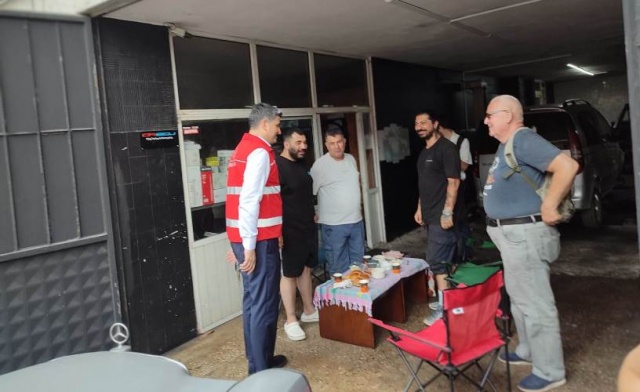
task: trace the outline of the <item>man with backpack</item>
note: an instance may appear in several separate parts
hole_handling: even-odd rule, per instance
[[[489,134],[500,142],[484,188],[484,207],[487,214],[487,232],[500,251],[504,267],[505,285],[511,300],[511,310],[518,334],[518,345],[513,353],[499,355],[499,360],[516,365],[533,365],[532,373],[519,382],[518,388],[525,392],[550,390],[566,383],[559,319],[550,282],[550,263],[558,258],[560,250],[559,233],[555,227],[563,218],[558,209],[571,188],[573,180],[578,170],[578,163],[531,129],[524,127],[522,105],[514,96],[502,95],[490,101],[484,121],[489,129]],[[552,174],[551,183],[543,200],[525,178],[530,179],[539,188],[543,182],[547,172]],[[514,170],[505,157],[505,148],[513,137],[511,157],[515,156],[518,169]]]
[[[457,249],[456,260],[461,263],[473,259],[473,248],[471,245],[471,229],[468,221],[467,216],[471,207],[475,201],[475,186],[473,176],[467,172],[473,164],[469,140],[455,132],[451,127],[447,117],[439,116],[440,132],[444,137],[456,145],[460,156],[460,164],[461,168],[460,181],[460,185],[458,189],[458,195],[455,214],[455,224],[454,228],[457,238]]]

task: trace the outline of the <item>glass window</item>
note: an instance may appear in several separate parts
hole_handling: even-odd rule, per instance
[[[586,110],[582,110],[576,113],[576,119],[581,129],[584,133],[588,145],[593,145],[602,143],[602,138],[598,130],[599,123],[597,118],[592,111]]]
[[[611,131],[612,131],[610,123],[602,116],[602,114],[594,110],[593,115],[598,128],[597,128],[602,138],[607,140],[610,139],[611,135]]]
[[[366,68],[364,60],[325,55],[315,54],[314,59],[316,83],[318,102],[319,107],[330,106],[369,106],[368,101],[366,75]]]
[[[311,107],[310,86],[308,56],[306,52],[295,51],[262,46],[257,46],[257,51],[261,97],[262,101],[281,107]]]
[[[358,155],[356,140],[356,122],[354,113],[332,113],[330,114],[321,114],[320,116],[322,133],[323,140],[321,142],[323,154],[324,153],[328,152],[325,143],[326,132],[330,129],[337,129],[341,131],[346,140],[345,147],[345,153],[348,153],[354,156],[358,165],[359,165]]]
[[[194,240],[225,232],[225,214],[226,188],[229,156],[248,129],[247,119],[233,119],[235,120],[203,121],[183,122],[183,128],[185,143],[184,149],[186,165],[188,192],[189,203],[191,207]]]
[[[307,151],[305,157],[305,162],[310,169],[315,160],[315,156],[313,134],[312,127],[313,129],[312,120],[309,118],[283,118],[281,122],[281,130],[283,135],[286,130],[296,128],[302,130],[305,134],[307,142]],[[279,134],[277,143],[273,147],[276,154],[281,154],[283,147],[283,136]]]
[[[478,154],[482,155],[491,154],[495,154],[499,145],[498,140],[490,136],[488,128],[484,123],[480,123],[476,129],[476,138],[478,146]],[[526,124],[526,117],[525,122]]]
[[[569,148],[569,132],[573,131],[573,127],[572,122],[568,114],[563,112],[541,112],[535,113],[528,113],[524,115],[524,125],[534,130],[547,140],[563,151],[564,150]]]
[[[180,105],[181,109],[219,109],[242,108],[254,104],[250,54],[250,49],[248,44],[196,37],[187,38],[173,38]]]

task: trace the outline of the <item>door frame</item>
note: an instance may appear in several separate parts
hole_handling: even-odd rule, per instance
[[[298,48],[274,44],[269,45],[256,41],[207,36],[205,38],[219,39],[232,42],[241,42],[249,45],[251,65],[254,103],[261,102],[260,77],[258,68],[257,47],[259,45],[299,51],[306,51],[308,55],[309,77],[311,100],[311,107],[297,108],[280,108],[283,114],[283,118],[300,117],[312,117],[313,148],[317,159],[323,155],[323,137],[320,118],[320,114],[347,113],[359,115],[362,123],[362,113],[369,113],[371,129],[373,130],[374,172],[380,193],[377,199],[377,207],[378,215],[384,216],[377,144],[377,134],[376,130],[372,65],[370,57],[353,56]],[[318,107],[315,75],[314,54],[324,54],[349,58],[357,58],[365,61],[366,84],[369,106],[325,107]],[[170,45],[172,68],[180,150],[180,156],[184,194],[188,195],[188,188],[185,163],[184,138],[182,127],[183,122],[192,121],[246,119],[250,113],[250,108],[182,110],[180,106],[175,55],[173,40],[177,39],[167,32]],[[195,249],[191,213],[191,208],[187,197],[184,204],[186,217],[187,233],[192,270],[194,271],[195,258],[194,253]],[[194,294],[196,298],[196,316],[199,326],[201,321],[197,297],[198,291],[206,289],[194,283]],[[201,241],[207,241],[214,242],[226,239],[226,234],[222,233],[197,242],[199,247]],[[385,242],[386,236],[383,217],[380,221],[380,239]],[[368,238],[371,238],[371,230],[367,227]],[[376,245],[368,239],[370,248]],[[369,213],[368,208],[365,208],[365,217]]]

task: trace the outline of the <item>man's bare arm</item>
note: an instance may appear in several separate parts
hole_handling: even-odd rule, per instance
[[[424,225],[424,222],[422,216],[420,199],[418,199],[417,207],[416,211],[414,215],[414,219],[416,223],[422,226]]]
[[[547,168],[547,171],[553,174],[552,180],[544,200],[541,206],[541,213],[543,221],[549,225],[554,225],[560,222],[560,216],[557,211],[558,207],[561,202],[571,189],[572,184],[579,167],[578,163],[566,154],[562,153],[553,159]]]
[[[453,211],[456,202],[460,180],[456,178],[447,178],[448,184],[447,184],[445,204],[444,207],[445,210]]]

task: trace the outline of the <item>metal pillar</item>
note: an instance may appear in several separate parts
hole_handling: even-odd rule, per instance
[[[635,194],[636,206],[640,206],[640,164],[640,134],[638,134],[640,127],[640,21],[640,3],[636,0],[622,0],[625,37],[625,44],[627,64],[628,84],[630,112],[629,114],[631,130],[634,174]],[[636,208],[636,222],[640,222],[640,208]],[[640,242],[640,230],[639,232],[639,244]]]

